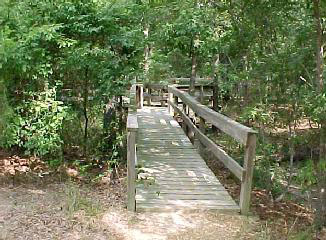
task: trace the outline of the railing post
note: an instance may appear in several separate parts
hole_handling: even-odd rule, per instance
[[[169,91],[171,90],[168,90],[168,99],[171,103],[175,103],[173,95],[174,94]],[[173,108],[169,103],[168,105],[168,111],[171,116],[175,115],[174,114],[174,110]]]
[[[164,89],[160,89],[159,92],[159,97],[161,97],[160,104],[161,102],[161,107],[164,107],[165,105],[163,98],[164,95],[163,90]]]
[[[249,212],[250,202],[252,183],[254,164],[255,159],[256,143],[256,134],[254,133],[248,133],[248,135],[245,152],[244,161],[245,176],[244,177],[241,184],[240,203],[240,208],[241,214],[246,215],[248,215]]]
[[[177,96],[174,96],[174,102],[177,107],[178,105],[179,101]],[[174,110],[174,114],[173,116],[174,118],[178,115],[177,114]]]
[[[182,125],[182,127],[186,135],[188,136],[188,130],[187,125],[183,120]],[[187,115],[188,116],[187,110],[187,106],[184,102],[183,104],[183,110],[186,116]]]
[[[128,133],[127,138],[127,207],[128,211],[135,211],[136,209],[135,194],[136,196],[136,171],[135,167],[136,163],[136,136],[138,128],[137,115],[135,115],[131,113],[130,112],[127,121],[127,129]]]
[[[204,104],[204,86],[202,85],[200,85],[200,103],[203,104]]]
[[[141,109],[143,108],[144,98],[144,92],[143,88],[144,90],[143,84],[138,84],[137,87],[137,100],[138,98],[137,106],[140,110]]]
[[[200,117],[199,116],[200,121],[199,122],[199,130],[204,134],[206,133],[205,120],[204,118]],[[203,151],[205,147],[200,141],[197,141],[197,147],[200,153],[203,153]]]
[[[151,102],[152,90],[148,85],[148,106],[151,106],[152,100]]]

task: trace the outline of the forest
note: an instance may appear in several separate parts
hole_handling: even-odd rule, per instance
[[[140,0],[0,0],[0,239],[326,239],[326,1],[322,0]],[[127,140],[126,123],[129,93],[132,83],[170,85],[172,79],[185,79],[191,95],[195,95],[195,85],[203,79],[207,79],[212,90],[210,97],[213,103],[206,106],[258,132],[251,198],[251,212],[249,217],[222,215],[211,213],[181,215],[187,224],[176,225],[168,231],[153,222],[157,221],[170,228],[168,217],[160,219],[156,214],[128,215],[126,208]],[[216,176],[226,187],[233,198],[238,200],[239,188],[233,175],[210,159],[205,159]],[[244,150],[234,141],[212,128],[208,132],[210,138],[224,147],[238,162]]]

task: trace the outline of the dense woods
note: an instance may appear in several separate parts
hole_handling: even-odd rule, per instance
[[[210,79],[214,90],[213,109],[259,131],[254,176],[254,188],[268,190],[272,201],[283,201],[294,188],[300,201],[307,201],[315,211],[314,225],[318,231],[326,226],[326,82],[325,68],[326,20],[326,2],[322,0],[305,1],[301,0],[225,0],[221,1],[201,0],[168,1],[162,0],[91,0],[38,0],[1,0],[0,5],[0,148],[19,154],[41,158],[54,169],[66,164],[86,175],[93,170],[99,177],[125,167],[126,161],[126,147],[125,116],[123,96],[128,96],[128,89],[133,82],[167,84],[170,78],[189,78],[190,93],[193,92],[197,77]],[[234,155],[243,150],[231,141],[224,138],[226,147],[231,149]]]

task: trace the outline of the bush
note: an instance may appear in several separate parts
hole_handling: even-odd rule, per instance
[[[282,185],[280,181],[282,179],[280,169],[277,162],[273,158],[277,150],[276,146],[272,144],[258,144],[257,153],[257,161],[255,165],[254,173],[253,178],[254,187],[268,190],[274,197],[279,195],[282,191]]]
[[[0,147],[6,146],[5,145],[6,141],[5,136],[5,131],[6,129],[11,116],[12,116],[13,112],[8,103],[7,99],[4,85],[2,81],[0,79]]]
[[[63,121],[67,114],[66,107],[64,107],[62,102],[55,100],[56,92],[54,88],[46,91],[38,93],[27,93],[28,100],[25,100],[22,105],[16,108],[14,113],[11,117],[10,122],[5,131],[5,141],[4,145],[7,147],[18,146],[23,148],[28,155],[32,154],[36,156],[42,156],[58,154],[62,153],[61,149],[62,141],[60,134]]]

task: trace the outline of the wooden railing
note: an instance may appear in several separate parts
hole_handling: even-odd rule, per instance
[[[185,125],[189,129],[195,140],[199,141],[204,146],[208,149],[241,181],[240,204],[241,214],[248,214],[249,210],[252,181],[255,155],[256,141],[256,131],[253,130],[223,115],[216,112],[200,103],[187,93],[173,86],[168,86],[169,98],[168,103],[169,112],[176,115],[177,114],[182,118]],[[214,126],[233,138],[245,146],[244,165],[242,166],[230,156],[214,142],[205,135],[205,122],[209,122]],[[199,128],[195,125],[189,116],[189,108],[200,118]],[[179,108],[179,99],[182,103],[182,109]]]
[[[130,211],[135,211],[136,209],[135,197],[136,193],[136,170],[135,168],[137,159],[136,148],[136,137],[138,129],[137,112],[137,107],[139,107],[140,98],[139,93],[141,92],[140,88],[136,85],[132,85],[130,92],[130,102],[128,110],[127,125],[127,209]]]
[[[168,86],[172,84],[178,88],[183,89],[189,89],[189,84],[190,78],[173,78],[169,79],[167,84],[161,83],[147,83],[143,85],[144,91],[144,95],[143,99],[148,104],[146,105],[151,106],[153,102],[160,103],[162,107],[163,106],[167,106],[166,105],[168,98]],[[204,95],[204,90],[210,89],[212,93],[212,90],[213,86],[212,85],[212,80],[208,78],[197,78],[196,81],[195,87],[197,94],[199,93],[198,100],[203,101],[205,97],[206,99],[208,96],[208,101],[211,101],[213,96],[212,95]]]

